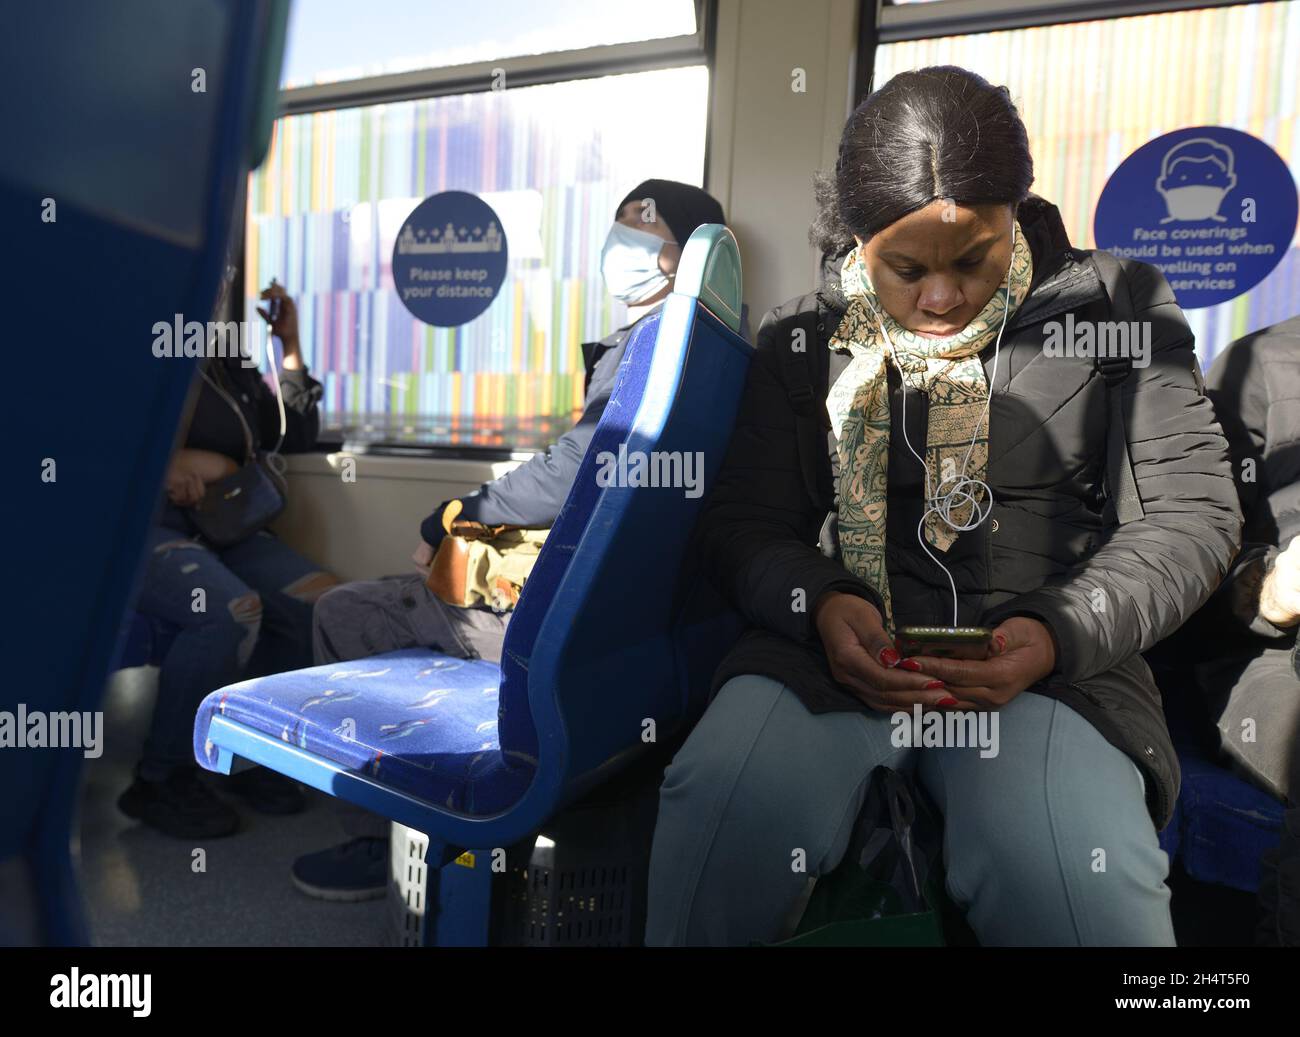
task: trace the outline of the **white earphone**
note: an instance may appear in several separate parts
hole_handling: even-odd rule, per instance
[[[1000,330],[996,339],[992,372],[988,385],[988,395],[983,415],[977,424],[962,464],[961,472],[940,480],[931,490],[932,478],[926,461],[916,452],[907,436],[906,413],[906,384],[902,396],[901,423],[907,448],[922,466],[925,474],[925,498],[927,506],[917,526],[917,540],[926,553],[948,576],[953,595],[953,627],[958,626],[958,596],[953,575],[927,546],[923,533],[924,525],[930,514],[938,514],[941,521],[957,533],[975,529],[989,516],[993,501],[993,493],[987,482],[967,477],[968,465],[981,428],[988,422],[993,384],[996,378],[1001,338],[1004,333],[1009,313],[1010,261],[1008,268],[1007,301]],[[882,316],[876,311],[893,363],[902,371]],[[953,512],[967,504],[971,505],[971,515],[965,523],[954,521]],[[1013,219],[1012,242],[1012,263],[1017,237],[1017,225]],[[982,501],[977,494],[983,489]]]

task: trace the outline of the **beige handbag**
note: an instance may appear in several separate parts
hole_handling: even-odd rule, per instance
[[[431,565],[425,586],[441,600],[452,606],[469,607],[485,604],[498,613],[513,609],[536,561],[549,530],[507,526],[488,526],[476,521],[458,519],[463,506],[459,500],[453,500],[444,510],[442,521],[446,535],[440,543]]]

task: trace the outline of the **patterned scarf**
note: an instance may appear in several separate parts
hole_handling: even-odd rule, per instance
[[[874,587],[884,600],[886,629],[893,630],[892,604],[885,561],[887,478],[891,419],[886,362],[898,367],[905,386],[928,395],[926,499],[932,506],[941,486],[946,495],[962,472],[971,480],[985,480],[988,459],[987,430],[984,423],[988,397],[987,380],[978,354],[999,334],[1009,299],[1008,320],[1028,294],[1032,276],[1032,257],[1019,224],[1008,274],[980,313],[956,334],[939,340],[910,332],[888,315],[875,293],[858,247],[847,255],[842,270],[842,284],[850,305],[829,344],[832,349],[849,349],[852,359],[828,394],[827,407],[839,446],[838,535],[845,568]],[[936,511],[929,511],[924,523],[925,537],[931,546],[946,552],[957,536]],[[970,499],[948,511],[951,521],[959,526],[969,521],[975,505]],[[894,348],[891,353],[881,327],[882,321]]]

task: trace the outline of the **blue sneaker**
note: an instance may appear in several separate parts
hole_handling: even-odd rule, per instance
[[[291,876],[296,887],[307,895],[319,899],[338,902],[355,902],[380,898],[386,894],[389,876],[389,839],[375,837],[359,837],[341,845],[298,857],[291,869]]]

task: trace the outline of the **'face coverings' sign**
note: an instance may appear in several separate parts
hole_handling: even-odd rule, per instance
[[[393,247],[392,268],[395,290],[406,308],[418,319],[434,326],[449,327],[464,324],[481,315],[495,298],[505,277],[507,258],[507,245],[501,222],[492,208],[479,198],[467,192],[449,191],[430,196],[416,207],[402,225]]]
[[[1098,201],[1094,229],[1097,247],[1119,256],[1138,259],[1161,268],[1181,307],[1191,309],[1220,304],[1253,288],[1272,272],[1288,250],[1297,222],[1297,189],[1287,165],[1270,146],[1253,136],[1225,127],[1196,127],[1164,134],[1135,151],[1113,172]]]

